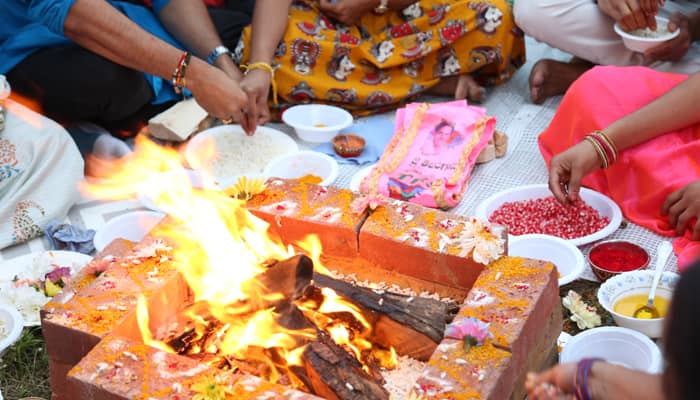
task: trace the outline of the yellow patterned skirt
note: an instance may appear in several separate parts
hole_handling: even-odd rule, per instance
[[[474,1],[466,0],[426,0],[417,2],[400,11],[389,12],[383,15],[366,14],[353,26],[342,25],[321,14],[318,2],[311,0],[296,0],[291,7],[286,32],[275,53],[275,76],[280,104],[271,106],[273,111],[280,111],[292,104],[309,103],[323,103],[339,105],[357,115],[367,114],[397,107],[436,85],[441,78],[468,73],[483,85],[495,85],[508,79],[525,61],[525,46],[523,34],[515,25],[510,4],[507,0]],[[239,63],[246,63],[249,57],[250,27],[244,31],[234,55]]]

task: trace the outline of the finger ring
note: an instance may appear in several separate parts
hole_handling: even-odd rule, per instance
[[[230,118],[225,119],[221,119],[221,122],[226,125],[231,124],[234,122],[234,119],[230,117]]]

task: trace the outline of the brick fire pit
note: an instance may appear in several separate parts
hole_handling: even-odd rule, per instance
[[[397,201],[366,214],[356,215],[348,210],[356,195],[349,191],[304,184],[293,181],[273,180],[265,192],[248,202],[248,210],[270,223],[272,232],[290,244],[309,232],[318,234],[322,242],[324,264],[335,271],[365,280],[435,293],[458,300],[461,304],[456,318],[473,317],[489,322],[493,338],[467,352],[458,340],[444,339],[426,354],[427,366],[413,386],[413,393],[427,398],[458,399],[492,399],[523,398],[522,384],[527,371],[539,369],[551,362],[561,325],[556,269],[550,263],[505,256],[485,266],[475,261],[473,255],[462,255],[459,246],[450,241],[470,219]],[[146,345],[139,330],[135,310],[139,295],[145,296],[150,316],[150,331],[158,332],[184,307],[192,303],[192,292],[182,276],[172,264],[167,245],[153,234],[137,245],[121,240],[115,241],[93,260],[66,289],[42,309],[42,324],[50,365],[53,400],[112,399],[188,399],[194,397],[197,385],[212,383],[226,388],[232,399],[313,399],[318,397],[252,376],[212,368],[190,357],[174,354]],[[235,273],[235,255],[232,255],[232,273]],[[505,233],[494,228],[494,232],[505,237]],[[94,270],[106,270],[97,277]]]

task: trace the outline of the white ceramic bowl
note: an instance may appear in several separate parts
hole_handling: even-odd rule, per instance
[[[535,234],[530,234],[526,235],[514,236],[508,241],[508,254],[512,256],[517,256],[548,261],[555,265],[559,273],[558,285],[562,286],[575,280],[583,273],[585,266],[585,261],[583,255],[579,249],[568,241],[551,235]]]
[[[262,173],[266,164],[278,156],[298,151],[298,146],[292,137],[281,131],[262,126],[258,127],[253,136],[247,136],[240,125],[225,125],[208,129],[198,134],[188,142],[184,154],[186,161],[192,169],[200,171],[207,171],[214,176],[218,183],[235,181],[234,177],[258,175]],[[212,143],[216,146],[213,150],[207,146]]]
[[[338,176],[339,168],[337,161],[325,154],[309,150],[293,153],[279,157],[273,160],[266,166],[263,174],[265,178],[270,178],[275,177],[289,179],[301,178],[307,175],[314,175],[319,177],[323,180],[318,184],[326,186],[332,184]]]
[[[613,310],[614,304],[623,297],[636,294],[648,294],[653,278],[654,271],[649,270],[641,270],[637,271],[625,272],[610,278],[601,285],[598,291],[598,301],[613,317],[617,325],[635,330],[645,334],[650,337],[655,338],[661,337],[663,332],[663,324],[664,318],[648,319],[639,319],[626,316],[618,313]],[[669,271],[663,273],[657,288],[657,296],[662,296],[670,301],[676,285],[679,279],[679,275]]]
[[[602,194],[587,188],[581,188],[580,196],[584,202],[598,211],[600,215],[609,218],[610,222],[607,226],[595,233],[581,237],[567,240],[576,246],[581,246],[604,238],[608,236],[618,229],[622,220],[622,214],[620,208],[613,200]],[[489,216],[504,203],[541,198],[552,196],[547,184],[535,184],[517,187],[496,193],[483,201],[478,205],[475,211],[475,216],[483,220],[488,220]],[[509,235],[509,241],[515,236]]]
[[[612,363],[654,374],[662,373],[663,365],[663,358],[657,345],[647,337],[633,330],[620,327],[600,327],[587,330],[572,337],[568,341],[560,355],[560,363],[566,363],[577,362],[584,358],[601,358]]]
[[[14,306],[6,304],[0,304],[0,320],[4,327],[6,334],[4,337],[0,337],[0,356],[13,344],[17,341],[22,332],[24,325],[23,319],[20,313]]]
[[[307,142],[318,143],[330,142],[335,135],[341,130],[351,125],[353,121],[352,115],[348,112],[341,108],[327,105],[312,104],[293,106],[283,112],[282,117],[283,122],[294,128],[296,133],[299,138]]]
[[[164,218],[165,214],[153,211],[134,211],[116,217],[107,222],[102,228],[97,230],[93,241],[97,252],[101,251],[110,243],[115,239],[120,238],[126,239],[133,242],[138,242],[142,240],[150,230],[151,230]]]
[[[645,37],[636,35],[630,32],[626,32],[620,27],[618,23],[615,23],[614,30],[622,39],[626,47],[631,50],[642,53],[649,49],[678,36],[681,30],[677,28],[674,32],[670,32],[662,36],[656,37]],[[662,29],[666,30],[669,20],[665,18],[657,16],[656,18],[657,26],[657,30]]]

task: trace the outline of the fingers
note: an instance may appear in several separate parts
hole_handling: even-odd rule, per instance
[[[700,216],[696,216],[695,218],[695,222],[690,225],[693,226],[693,230],[692,239],[693,240],[695,241],[700,240]]]
[[[248,109],[246,115],[247,124],[246,134],[251,137],[255,132],[257,128],[258,121],[257,120],[258,112],[257,108],[258,98],[258,93],[254,92],[250,92],[248,95],[249,100]]]
[[[662,215],[669,215],[670,209],[676,203],[682,198],[684,189],[679,189],[670,194],[666,199],[662,205],[661,212]]]
[[[558,163],[558,160],[555,156],[550,163],[550,169],[548,185],[550,190],[559,203],[566,204],[567,200],[566,194],[563,187],[566,183],[565,172],[564,174],[562,170]]]
[[[575,202],[580,199],[579,192],[580,192],[581,182],[583,177],[583,173],[580,168],[572,167],[570,174],[570,179],[568,183],[568,197],[569,202]]]
[[[685,207],[679,215],[677,221],[675,225],[675,229],[677,234],[682,235],[688,227],[689,223],[695,216],[691,208]]]

